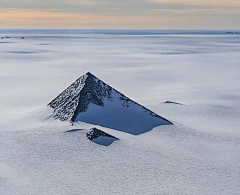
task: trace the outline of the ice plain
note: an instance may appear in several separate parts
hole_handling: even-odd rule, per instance
[[[4,30],[0,36],[10,35],[11,39],[0,39],[0,107],[0,195],[57,194],[157,194],[239,194],[240,188],[240,54],[240,35],[211,34],[147,35],[88,33],[75,34],[47,33],[41,34],[24,32],[12,34]],[[108,146],[101,146],[86,139],[85,129],[89,129],[93,125],[82,123],[72,124],[56,121],[40,121],[33,117],[64,89],[75,80],[88,71],[92,72],[104,81],[136,101],[149,108],[158,114],[173,122],[175,126],[159,126],[149,132],[136,136],[108,129],[106,131],[121,139]],[[185,105],[162,103],[166,101],[174,101]],[[80,130],[67,132],[74,129]]]

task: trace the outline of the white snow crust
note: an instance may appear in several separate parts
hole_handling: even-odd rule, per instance
[[[11,34],[4,31],[0,36],[8,36],[12,38],[0,40],[0,189],[0,195],[80,195],[116,194],[129,195],[137,194],[206,195],[239,195],[240,185],[240,84],[240,37],[236,35],[157,35],[65,34],[23,34]],[[174,123],[174,125],[164,125],[142,134],[136,135],[88,123],[78,122],[72,126],[69,122],[54,120],[45,115],[47,111],[51,116],[51,110],[41,110],[58,94],[77,78],[89,71],[117,89],[161,116],[165,117]],[[107,146],[97,144],[87,139],[86,133],[91,127],[96,127],[120,139]],[[163,104],[167,101],[177,102],[185,105],[169,104]],[[98,109],[91,104],[90,110]],[[112,120],[108,114],[107,124]],[[112,110],[110,104],[108,110]]]

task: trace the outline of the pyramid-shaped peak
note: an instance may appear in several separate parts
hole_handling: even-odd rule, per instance
[[[95,77],[91,72],[87,72],[86,75],[89,76],[94,76]]]
[[[68,120],[74,122],[80,121],[102,126],[134,134],[139,134],[148,131],[157,126],[172,124],[171,122],[154,113],[143,106],[135,102],[113,88],[96,77],[92,73],[88,72],[79,78],[58,96],[47,105],[52,108],[52,113],[51,117],[64,121]]]

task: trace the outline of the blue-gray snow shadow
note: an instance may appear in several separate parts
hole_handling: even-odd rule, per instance
[[[111,112],[107,113],[100,113],[98,112],[94,113],[90,112],[91,116],[87,113],[83,114],[78,117],[78,120],[84,122],[108,128],[127,133],[134,135],[137,135],[145,133],[150,131],[154,128],[163,125],[173,125],[171,122],[165,119],[158,116],[153,116],[149,115],[149,117],[144,118],[140,116],[135,113],[130,117],[128,117],[129,115],[114,116],[110,116],[111,114],[115,114]]]
[[[84,130],[85,129],[70,129],[72,130],[68,130],[63,133],[68,133],[80,131]]]
[[[7,52],[5,53],[14,54],[37,54],[42,52],[32,51],[9,51],[11,52]]]
[[[111,145],[114,141],[118,140],[118,139],[114,137],[100,136],[99,137],[92,139],[89,140],[95,143],[100,145],[107,146]],[[68,130],[63,133],[71,133],[85,130],[87,129],[70,129],[72,130]]]
[[[45,46],[52,45],[54,44],[46,43],[41,43],[39,44],[35,44],[38,45]]]
[[[111,137],[99,136],[101,137],[96,138],[92,140],[91,141],[95,143],[100,145],[107,146],[111,145],[111,144],[118,139]]]

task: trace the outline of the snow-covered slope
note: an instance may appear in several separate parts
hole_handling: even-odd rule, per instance
[[[69,120],[73,122],[81,121],[106,127],[137,135],[149,131],[157,126],[164,125],[169,125],[173,123],[165,119],[146,108],[133,101],[96,77],[92,74],[88,72],[88,73],[82,76],[71,85],[52,101],[47,105],[52,108],[51,117],[64,121]]]
[[[240,173],[240,84],[239,76],[240,68],[240,36],[234,35],[221,36],[211,35],[176,35],[172,36],[148,35],[122,35],[64,34],[12,34],[5,32],[2,36],[9,35],[10,39],[0,40],[0,195],[136,195],[239,195]],[[31,117],[40,109],[45,108],[41,113],[41,119],[53,113],[53,109],[45,105],[58,94],[64,86],[68,86],[74,78],[89,70],[141,104],[146,106],[156,113],[172,121],[175,125],[161,125],[146,133],[134,135],[119,131],[81,122],[74,122],[72,127],[68,120],[40,120]],[[98,145],[107,140],[97,139],[95,143],[86,138],[86,134],[93,126],[119,139],[115,141],[109,146]],[[162,103],[168,101],[184,104]]]

